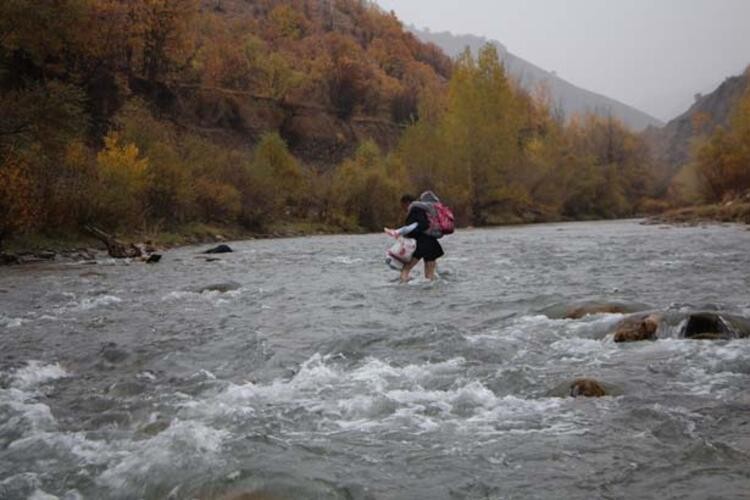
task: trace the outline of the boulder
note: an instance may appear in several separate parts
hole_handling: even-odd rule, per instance
[[[110,363],[119,363],[125,360],[129,356],[128,352],[118,347],[118,345],[112,342],[108,342],[102,346],[100,353],[103,358]]]
[[[137,430],[136,437],[139,439],[147,439],[157,435],[165,430],[170,427],[171,421],[159,419],[149,423],[142,426]]]
[[[604,383],[592,378],[579,378],[561,383],[546,393],[546,397],[551,397],[564,398],[618,396],[624,393],[622,389],[614,385]]]
[[[714,313],[696,313],[688,316],[688,318],[680,332],[680,337],[693,340],[726,340],[739,337],[736,333],[727,323],[722,317]]]
[[[216,254],[231,253],[233,252],[232,248],[225,244],[221,244],[202,253],[207,254]]]
[[[595,398],[607,396],[609,393],[601,383],[593,379],[585,378],[581,378],[573,381],[569,387],[569,395],[574,398],[581,397],[595,397]]]
[[[148,264],[154,264],[160,262],[162,256],[159,254],[152,253],[154,254],[150,254],[146,259],[145,257],[145,262]]]
[[[618,343],[643,341],[648,340],[655,340],[658,328],[661,321],[661,316],[654,314],[647,315],[637,315],[626,318],[618,324],[614,336],[614,341]]]

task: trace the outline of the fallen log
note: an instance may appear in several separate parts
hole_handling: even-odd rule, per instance
[[[114,236],[94,226],[86,225],[84,229],[105,244],[109,257],[120,259],[123,258],[140,259],[150,263],[154,263],[159,262],[161,256],[155,253],[153,248],[150,245],[141,243],[137,244],[131,243],[126,243],[119,240]]]

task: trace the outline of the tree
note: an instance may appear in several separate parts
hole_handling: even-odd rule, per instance
[[[699,173],[703,179],[704,189],[708,200],[717,201],[725,197],[733,197],[750,188],[750,84],[743,96],[736,105],[727,129],[720,127],[698,151],[696,157]]]
[[[105,147],[97,156],[98,175],[101,187],[98,198],[98,212],[102,221],[110,227],[116,227],[131,229],[142,227],[146,215],[144,195],[147,183],[148,160],[142,157],[137,146],[131,143],[121,144],[118,135],[111,132],[105,139]]]

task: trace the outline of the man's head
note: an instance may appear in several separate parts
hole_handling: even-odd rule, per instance
[[[409,194],[404,194],[401,198],[401,205],[405,212],[409,207],[416,199],[413,195]]]

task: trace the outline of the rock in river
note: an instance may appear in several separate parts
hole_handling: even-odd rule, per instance
[[[231,291],[238,290],[242,286],[238,283],[234,282],[230,282],[220,283],[208,285],[197,289],[196,292],[199,293],[213,292],[226,293]]]
[[[221,244],[202,253],[207,254],[216,254],[231,253],[234,251],[229,246],[225,244]]]
[[[690,314],[680,332],[680,338],[695,340],[727,340],[739,338],[745,338],[750,336],[750,321],[745,318],[729,315],[720,315],[709,311]]]
[[[574,380],[562,383],[546,393],[547,397],[559,397],[564,398],[571,397],[575,398],[580,397],[591,397],[595,398],[614,395],[619,395],[623,392],[617,387],[602,383],[595,379],[589,378],[579,378]]]
[[[601,383],[593,379],[581,378],[573,381],[570,385],[570,397],[603,397],[609,395],[609,393]]]
[[[614,341],[618,343],[627,342],[633,342],[649,340],[655,340],[658,328],[662,318],[656,314],[649,314],[647,315],[636,315],[626,318],[618,324],[614,336]]]

